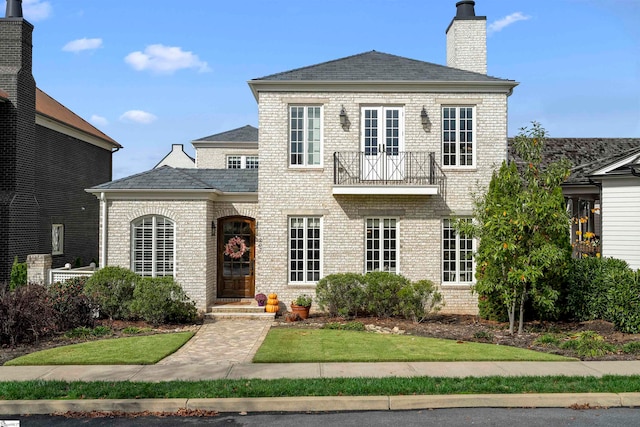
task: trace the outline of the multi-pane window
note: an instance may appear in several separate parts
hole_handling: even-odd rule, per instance
[[[60,255],[64,253],[64,224],[52,224],[52,255]]]
[[[443,166],[454,166],[467,167],[474,166],[475,134],[475,111],[474,107],[442,107],[442,138]]]
[[[386,271],[394,273],[398,273],[398,221],[394,218],[367,218],[365,225],[365,241],[365,272],[378,271]]]
[[[227,169],[257,169],[259,164],[258,156],[233,155],[235,156],[227,156]]]
[[[363,116],[363,130],[362,132],[363,140],[362,144],[365,155],[376,155],[381,152],[391,156],[397,156],[403,147],[403,128],[402,117],[403,109],[400,107],[363,107],[362,112]]]
[[[174,276],[175,244],[175,226],[174,222],[167,218],[162,216],[146,216],[135,220],[132,224],[132,270],[139,275],[155,277],[162,276]]]
[[[314,283],[321,279],[321,218],[317,217],[289,217],[289,282]]]
[[[448,219],[443,219],[443,243],[442,241],[443,253],[442,260],[443,282],[448,283],[471,283],[473,280],[473,239],[457,232],[453,226],[452,220]],[[471,221],[471,219],[464,219],[464,221]]]
[[[317,166],[321,165],[321,106],[290,106],[290,166]]]

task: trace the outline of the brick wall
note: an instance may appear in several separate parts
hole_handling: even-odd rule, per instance
[[[224,148],[202,147],[196,149],[196,160],[198,168],[225,169],[227,168],[227,163],[226,156],[239,156],[243,155],[248,156],[254,156],[258,155],[258,149],[244,149]]]
[[[371,93],[276,93],[261,92],[259,109],[260,139],[259,200],[257,250],[257,288],[276,293],[286,302],[302,292],[314,292],[315,286],[288,283],[288,217],[292,215],[316,214],[323,217],[322,249],[323,275],[340,272],[363,272],[364,265],[365,218],[376,216],[399,218],[400,242],[400,273],[414,280],[426,278],[441,284],[441,226],[443,218],[447,218],[454,212],[460,215],[469,215],[472,210],[472,193],[482,191],[489,182],[492,171],[506,157],[507,125],[506,96],[498,94],[451,94],[417,93],[393,94]],[[364,105],[395,105],[404,107],[405,151],[434,151],[437,161],[441,165],[441,106],[446,105],[474,105],[476,109],[476,167],[472,170],[444,169],[447,178],[444,192],[436,196],[333,196],[333,151],[360,151],[360,108]],[[288,105],[293,103],[312,104],[314,100],[323,107],[323,164],[321,168],[296,169],[288,167]],[[467,285],[441,287],[449,310],[468,313],[477,311],[477,305]],[[420,113],[424,105],[432,122],[431,132],[425,132],[421,124]],[[347,132],[339,124],[339,112],[343,105],[352,124]]]
[[[483,74],[487,74],[486,22],[486,19],[454,19],[446,34],[447,40],[447,66],[475,72]]]

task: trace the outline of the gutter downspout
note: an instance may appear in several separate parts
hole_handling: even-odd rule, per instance
[[[107,258],[107,211],[107,202],[106,197],[104,192],[100,192],[101,212],[101,240],[102,244],[100,253],[99,268],[102,268],[106,266]]]

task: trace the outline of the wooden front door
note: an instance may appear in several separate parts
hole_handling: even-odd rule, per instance
[[[250,298],[254,296],[255,292],[254,260],[255,254],[255,220],[244,217],[229,217],[218,220],[218,275],[217,298]]]

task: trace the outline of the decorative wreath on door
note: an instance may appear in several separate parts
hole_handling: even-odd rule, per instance
[[[240,238],[239,236],[235,236],[229,240],[225,246],[224,254],[228,256],[233,259],[240,259],[245,253],[248,249],[244,239]]]

